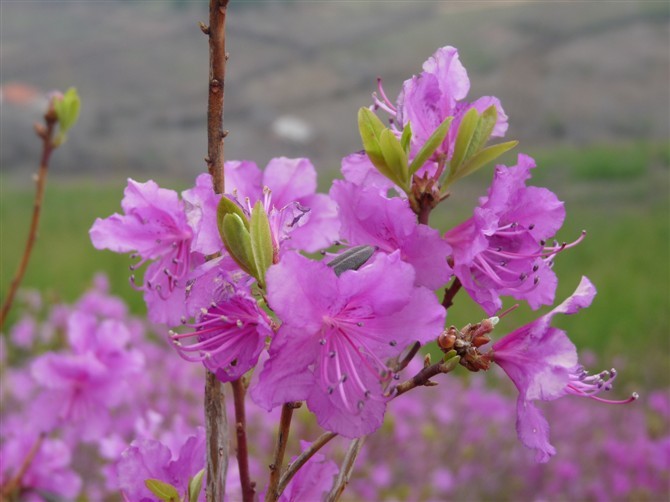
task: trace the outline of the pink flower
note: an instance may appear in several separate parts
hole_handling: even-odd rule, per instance
[[[330,246],[337,237],[338,223],[335,205],[326,194],[316,194],[317,184],[317,176],[315,168],[309,160],[304,158],[293,159],[282,157],[271,159],[262,174],[255,163],[247,161],[226,162],[226,193],[233,194],[244,208],[246,198],[251,206],[259,200],[269,199],[265,206],[269,215],[272,207],[279,211],[297,203],[305,214],[300,224],[291,229],[290,248],[313,252]]]
[[[557,283],[556,275],[551,269],[554,256],[559,252],[580,242],[581,238],[570,244],[547,246],[546,242],[561,226],[565,217],[565,210],[562,202],[551,192],[545,188],[527,187],[525,183],[535,165],[533,159],[525,155],[519,155],[517,165],[512,167],[497,166],[493,180],[487,196],[482,198],[472,217],[446,233],[445,238],[453,248],[454,272],[473,299],[491,316],[503,305],[499,296],[508,295],[521,300],[526,300],[533,310],[553,302]]]
[[[451,251],[449,244],[442,239],[438,231],[426,225],[419,224],[407,201],[399,198],[386,198],[373,188],[362,187],[346,181],[334,181],[330,193],[332,199],[337,203],[341,226],[341,237],[351,245],[367,245],[376,246],[382,252],[389,254],[396,250],[400,250],[402,260],[412,265],[416,273],[416,285],[426,287],[432,290],[442,287],[453,274],[447,262],[447,258]]]
[[[507,129],[507,117],[498,99],[490,96],[484,96],[472,102],[463,101],[469,92],[470,83],[466,70],[460,62],[457,49],[449,45],[437,50],[423,65],[423,72],[405,81],[395,107],[386,96],[379,81],[379,95],[374,95],[375,107],[383,109],[393,116],[398,129],[402,130],[407,124],[411,124],[412,134],[411,148],[413,152],[419,149],[447,117],[454,117],[445,141],[436,151],[434,155],[444,155],[451,156],[460,123],[464,115],[473,107],[480,113],[492,106],[496,106],[498,119],[492,133],[494,137],[503,136]]]
[[[205,450],[205,434],[204,429],[198,427],[196,435],[189,436],[182,445],[177,458],[168,447],[158,441],[150,440],[134,441],[123,453],[116,466],[119,487],[125,500],[135,502],[151,502],[156,498],[145,485],[146,479],[155,479],[171,485],[181,494],[187,494],[189,480],[206,467]],[[204,498],[201,492],[199,500]]]
[[[183,333],[170,332],[170,336],[180,356],[190,362],[202,362],[206,368],[215,373],[218,379],[224,382],[236,380],[256,365],[259,356],[265,345],[265,340],[273,335],[268,316],[259,307],[255,299],[240,288],[236,290],[231,283],[229,291],[222,290],[217,300],[213,301],[198,313],[196,323],[186,325],[195,331]],[[182,342],[189,338],[196,338],[196,342],[189,345]]]
[[[183,314],[183,299],[185,279],[191,267],[191,252],[190,248],[193,232],[186,219],[183,205],[175,191],[159,188],[155,182],[139,183],[129,179],[122,203],[123,215],[115,214],[105,219],[97,218],[89,232],[93,245],[98,249],[109,249],[118,253],[135,252],[134,256],[139,257],[140,261],[131,267],[133,271],[149,261],[154,261],[146,270],[142,288],[149,311],[149,316],[152,321],[176,325]]]
[[[356,437],[370,433],[381,425],[386,406],[385,385],[394,374],[385,361],[399,354],[409,344],[417,340],[424,343],[436,337],[444,325],[445,312],[432,293],[426,289],[414,286],[414,269],[403,261],[397,251],[389,255],[381,254],[358,270],[349,270],[338,276],[325,263],[310,260],[294,253],[287,253],[280,263],[271,267],[267,275],[269,304],[283,322],[271,345],[270,355],[250,395],[262,407],[269,410],[285,402],[305,400],[322,427],[349,437]]]
[[[597,396],[600,392],[610,390],[616,374],[615,369],[595,376],[589,376],[578,363],[576,348],[563,331],[551,326],[552,317],[557,314],[573,314],[590,305],[596,293],[595,286],[584,276],[576,291],[561,304],[545,315],[505,336],[493,344],[491,355],[493,361],[505,371],[520,392],[517,402],[517,432],[520,440],[527,447],[536,451],[536,461],[545,463],[557,452],[549,442],[549,425],[539,409],[533,404],[534,400],[553,400],[569,394],[610,403],[627,403],[637,398],[635,393],[630,399],[622,401],[608,401]]]

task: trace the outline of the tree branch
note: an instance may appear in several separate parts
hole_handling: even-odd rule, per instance
[[[346,454],[341,468],[336,479],[333,487],[327,498],[326,497],[327,502],[336,502],[340,498],[350,479],[356,459],[362,448],[364,442],[367,436],[363,436],[355,439],[351,442]]]
[[[266,493],[265,502],[275,502],[279,496],[278,486],[279,487],[281,472],[290,430],[290,426],[293,414],[293,410],[301,406],[302,403],[289,402],[283,405],[282,410],[279,429],[277,439],[277,443],[272,463],[270,467],[271,474],[267,492]]]
[[[38,136],[42,139],[42,151],[39,169],[36,180],[36,190],[33,208],[33,212],[25,247],[20,264],[12,281],[0,315],[0,330],[4,325],[18,288],[25,274],[37,236],[42,207],[50,157],[55,148],[54,139],[54,132],[58,119],[52,99],[44,116],[45,126],[36,123],[35,128]]]
[[[206,160],[208,170],[213,180],[214,189],[216,193],[223,193],[225,189],[224,182],[224,139],[228,133],[223,128],[225,73],[227,56],[225,49],[225,25],[228,0],[210,0],[210,25],[200,29],[209,36],[209,42],[210,58],[207,127],[208,133],[208,152]]]
[[[453,304],[453,300],[457,293],[461,289],[462,285],[459,279],[455,278],[450,287],[446,290],[443,298],[442,305],[445,309],[449,309]]]
[[[242,494],[244,502],[254,502],[255,486],[250,477],[247,439],[246,435],[245,398],[246,390],[242,378],[231,382],[233,390],[235,414],[235,426],[237,441],[237,456]]]
[[[333,432],[326,432],[320,436],[311,444],[309,448],[300,455],[289,465],[284,473],[281,477],[277,491],[277,495],[280,495],[297,472],[309,459],[338,434]]]
[[[225,67],[227,58],[225,50],[225,23],[228,0],[210,0],[209,19],[209,26],[200,25],[200,29],[209,37],[209,71],[207,121],[208,150],[206,159],[208,171],[212,177],[215,193],[223,193],[225,189],[224,182],[224,141],[223,118]],[[220,502],[225,496],[225,479],[228,463],[228,446],[229,440],[223,386],[213,373],[208,371],[206,376],[205,395],[205,411],[207,451],[207,475],[206,496],[208,502]]]
[[[205,389],[205,406],[207,465],[206,476],[206,494],[207,502],[217,502],[223,499],[225,491],[225,479],[228,463],[228,446],[229,442],[223,385],[216,377],[214,373],[207,371]]]

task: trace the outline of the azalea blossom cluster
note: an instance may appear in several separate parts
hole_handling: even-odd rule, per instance
[[[204,468],[204,434],[201,421],[203,369],[196,365],[170,364],[171,384],[165,386],[165,370],[173,351],[157,326],[151,326],[130,315],[122,301],[108,294],[106,279],[100,275],[91,289],[72,305],[46,305],[38,294],[25,298],[25,315],[10,329],[0,351],[2,403],[0,445],[0,487],[5,490],[27,466],[14,488],[24,500],[38,501],[55,499],[118,500],[120,491],[126,500],[156,500],[143,481],[150,478],[169,483],[185,494],[189,481]],[[437,386],[410,393],[394,402],[380,430],[366,441],[346,494],[352,498],[368,500],[411,499],[418,486],[423,500],[486,499],[503,492],[516,499],[539,498],[544,500],[640,498],[653,500],[665,496],[670,469],[670,400],[666,389],[653,392],[634,409],[611,409],[570,399],[557,400],[544,407],[560,451],[554,461],[539,465],[526,450],[516,446],[514,437],[508,433],[515,425],[516,406],[505,390],[505,374],[496,370],[483,379],[480,373],[467,380],[448,377]],[[89,342],[101,336],[100,326],[111,323],[127,327],[132,334],[118,354],[143,354],[134,367],[132,385],[119,381],[124,390],[118,403],[98,398],[99,383],[86,371],[72,372],[72,360],[94,358],[69,341],[83,332],[75,321],[88,313],[97,317],[84,333]],[[316,500],[329,490],[348,442],[336,438],[302,468],[284,492],[285,500]],[[251,402],[247,408],[248,432],[254,439],[249,459],[252,476],[262,482],[272,451],[279,409],[269,413]],[[320,432],[307,410],[298,410],[288,451],[295,455],[309,445],[296,439],[313,440]],[[237,467],[231,462],[227,477],[227,500],[242,498]],[[56,384],[48,386],[38,379],[45,360],[58,365]],[[419,444],[422,448],[403,448],[403,455],[388,455],[390,445]],[[420,361],[412,361],[406,371],[413,373],[421,369]],[[62,414],[66,402],[81,413]],[[60,395],[45,407],[44,395]],[[32,360],[28,355],[37,349],[44,355]],[[99,425],[91,424],[102,416],[110,417]],[[91,399],[97,399],[96,406],[84,406]],[[228,416],[233,414],[232,402],[228,402]],[[98,429],[92,437],[87,427]]]
[[[491,184],[468,219],[441,230],[430,225],[430,214],[447,203],[457,181],[490,164],[517,145],[514,141],[489,145],[490,139],[505,136],[508,118],[497,98],[487,96],[467,101],[470,82],[455,48],[443,46],[425,62],[421,73],[404,82],[396,101],[390,101],[380,81],[371,106],[358,111],[358,122],[363,149],[342,159],[343,179],[334,181],[327,194],[317,193],[317,171],[308,159],[275,158],[262,170],[250,160],[225,162],[225,193],[216,194],[209,174],[199,175],[193,187],[180,194],[151,182],[129,181],[121,204],[123,212],[95,221],[89,233],[94,247],[132,255],[130,283],[143,293],[150,321],[163,324],[176,353],[184,360],[201,364],[222,382],[242,383],[255,405],[270,411],[291,403],[305,403],[321,428],[348,438],[362,438],[381,428],[390,402],[403,400],[407,391],[434,383],[431,378],[461,366],[476,373],[498,364],[518,389],[516,429],[520,441],[535,452],[537,462],[546,462],[556,451],[549,439],[549,424],[534,403],[571,395],[615,403],[634,400],[607,401],[598,395],[611,389],[615,370],[590,375],[579,363],[576,349],[565,332],[551,325],[555,314],[571,315],[590,305],[597,291],[585,276],[572,295],[548,313],[504,336],[494,333],[504,296],[525,302],[533,309],[554,304],[558,279],[551,266],[559,254],[582,241],[583,234],[569,244],[551,241],[565,219],[564,205],[550,190],[527,185],[536,162],[521,153],[513,166],[496,165]],[[73,362],[89,352],[95,360],[77,362],[103,393],[91,392],[85,407],[101,407],[100,396],[113,406],[123,391],[116,387],[139,373],[144,354],[120,350],[133,335],[103,323],[97,328],[94,342],[72,334]],[[138,477],[134,486],[147,497],[166,489],[197,500],[197,474],[171,475],[152,488],[153,474],[137,468],[121,471]],[[482,307],[482,318],[462,328],[447,324],[448,313],[461,289]],[[445,353],[442,359],[411,372],[411,356],[432,341]],[[61,381],[58,363],[46,358],[33,372],[46,386]],[[83,428],[85,437],[98,437],[105,418]],[[84,414],[69,404],[57,416],[77,417]],[[312,468],[333,469],[326,460],[313,458]],[[140,445],[126,457],[142,456]],[[60,395],[53,400],[67,403]]]

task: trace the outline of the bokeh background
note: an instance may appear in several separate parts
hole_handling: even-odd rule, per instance
[[[539,163],[532,184],[551,187],[567,205],[568,217],[558,239],[572,241],[586,228],[587,240],[556,258],[556,269],[560,279],[558,298],[568,296],[585,273],[600,290],[594,305],[578,317],[560,320],[580,349],[590,349],[604,365],[619,368],[617,393],[622,397],[634,389],[642,394],[670,388],[670,141],[670,7],[666,1],[390,1],[232,1],[229,10],[227,48],[230,52],[225,93],[226,159],[252,159],[262,166],[273,156],[310,156],[319,171],[323,190],[338,173],[340,157],[360,148],[356,124],[357,108],[370,104],[378,75],[392,100],[403,80],[420,71],[422,62],[439,46],[456,45],[473,84],[469,96],[498,95],[511,121],[507,137],[521,141],[517,150],[532,154]],[[154,179],[167,188],[185,189],[204,168],[208,47],[196,23],[208,19],[205,1],[1,1],[0,6],[0,83],[2,87],[0,126],[0,290],[3,297],[21,255],[32,205],[32,177],[37,168],[40,145],[31,128],[43,112],[48,91],[76,86],[83,101],[81,118],[64,146],[53,154],[39,238],[23,287],[38,289],[52,299],[73,300],[88,286],[96,270],[107,272],[113,293],[125,297],[137,315],[144,311],[140,295],[128,287],[128,258],[92,249],[87,232],[96,217],[118,212],[126,177]],[[467,218],[491,178],[490,168],[458,184],[452,197],[434,213],[434,223],[444,230]],[[449,316],[456,326],[481,319],[483,314],[462,294]],[[505,320],[502,331],[536,315],[523,308]]]

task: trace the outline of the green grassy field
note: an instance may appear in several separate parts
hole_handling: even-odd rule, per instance
[[[567,149],[533,152],[539,163],[533,184],[548,186],[567,202],[568,217],[558,239],[569,241],[576,239],[583,228],[588,231],[587,239],[576,248],[563,253],[556,259],[556,270],[560,279],[557,299],[561,300],[573,291],[582,275],[588,275],[600,291],[593,306],[577,316],[560,319],[559,324],[567,330],[580,349],[590,348],[599,356],[603,366],[616,365],[626,373],[621,378],[626,387],[669,385],[669,353],[670,247],[668,193],[668,145],[633,144],[621,146],[596,146],[585,149]],[[125,298],[135,313],[143,312],[141,294],[128,287],[129,257],[95,250],[88,239],[88,230],[97,216],[105,217],[119,210],[124,182],[97,184],[92,181],[52,180],[48,183],[39,237],[23,286],[42,290],[49,298],[73,301],[87,287],[96,271],[103,271],[109,276],[112,292]],[[21,255],[32,208],[32,187],[4,179],[0,206],[1,268],[0,287],[3,299]],[[485,170],[455,189],[457,193],[434,212],[434,222],[445,228],[465,218],[490,181],[491,169]],[[481,319],[483,313],[461,292],[449,314],[449,321],[458,326]],[[502,322],[498,334],[538,315],[522,307]],[[180,189],[185,188],[185,182],[171,183],[164,181],[162,185]]]

